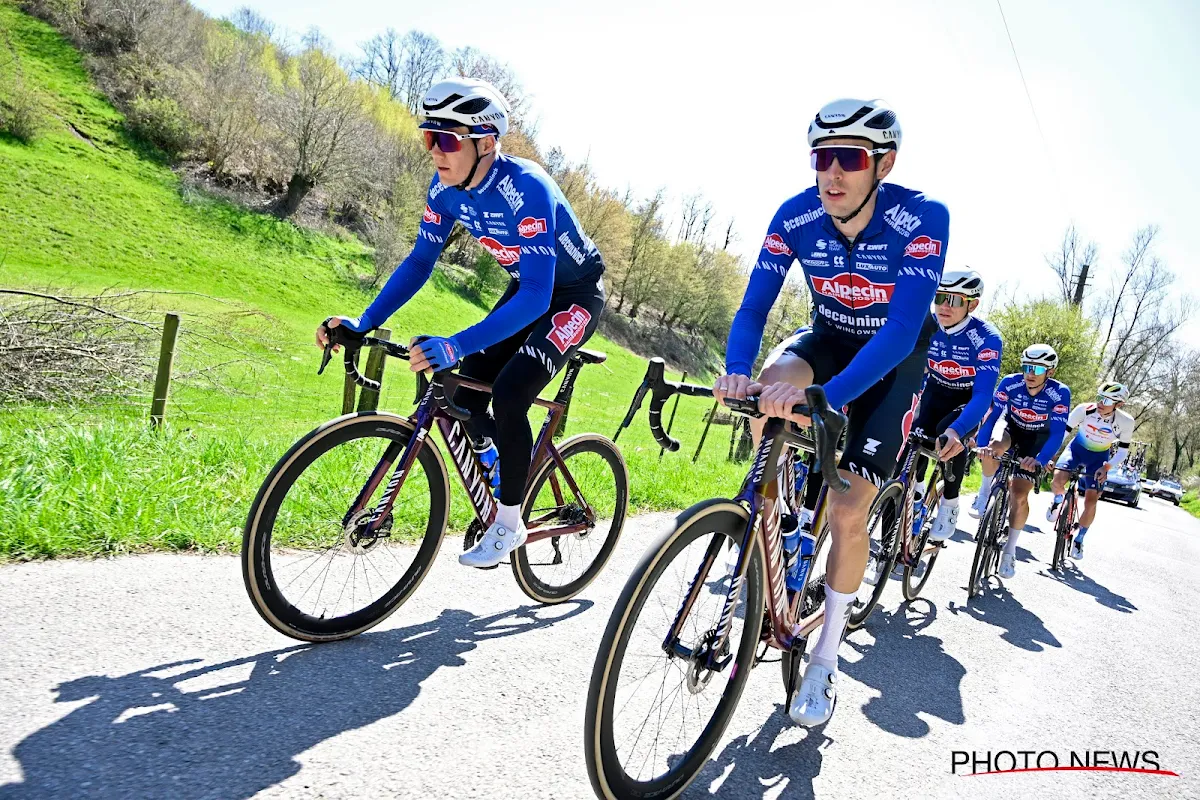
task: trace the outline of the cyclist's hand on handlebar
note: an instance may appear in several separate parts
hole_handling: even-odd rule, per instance
[[[367,333],[374,327],[367,317],[364,315],[358,318],[350,317],[332,316],[316,328],[315,341],[317,348],[324,349],[329,345],[330,335],[330,329],[344,325],[349,331],[363,335]],[[334,345],[334,352],[340,351],[340,345]]]
[[[1105,482],[1110,469],[1110,465],[1106,463],[1097,470],[1095,474],[1095,480],[1101,484]]]
[[[758,393],[762,389],[761,385],[745,375],[737,374],[719,376],[715,381],[713,387],[714,398],[719,402],[724,403],[725,398],[729,397],[734,399],[743,400],[750,396]]]
[[[414,372],[420,372],[430,369],[434,371],[441,371],[451,369],[458,364],[462,357],[462,350],[454,337],[415,336],[410,341],[410,370]]]
[[[949,427],[943,434],[947,439],[946,443],[942,448],[938,455],[939,460],[946,461],[956,456],[964,450],[964,445],[956,431]]]
[[[1020,468],[1025,471],[1036,474],[1040,472],[1043,466],[1033,457],[1025,457],[1020,460]]]
[[[807,404],[807,399],[804,390],[786,382],[778,382],[762,389],[759,395],[759,411],[768,417],[777,417],[792,421],[802,426],[807,426],[811,423],[810,418],[791,414],[791,409],[798,404]]]

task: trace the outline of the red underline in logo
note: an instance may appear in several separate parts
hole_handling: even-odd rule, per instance
[[[1034,772],[1073,771],[1115,772],[1170,776],[1179,777],[1178,773],[1164,770],[1155,770],[1140,768],[1114,767],[1095,766],[1091,767],[1085,766],[1061,766],[1057,767],[1018,769],[967,774],[962,777],[972,777],[976,776]]]

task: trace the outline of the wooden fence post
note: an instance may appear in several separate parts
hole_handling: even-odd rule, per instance
[[[165,317],[157,372],[154,386],[150,419],[153,430],[161,429],[165,415],[165,407],[170,385],[172,367],[180,320],[179,314],[167,313]]]
[[[382,383],[386,358],[383,349],[379,347],[372,347],[369,354],[364,374],[369,379]],[[377,411],[381,387],[379,391],[363,388],[359,396],[358,411]],[[375,332],[375,337],[386,341],[390,341],[391,330],[384,328],[380,328]]]
[[[692,459],[692,463],[696,463],[699,457],[709,430],[719,406],[719,402],[715,401],[711,410],[700,440],[698,444],[697,449]]]

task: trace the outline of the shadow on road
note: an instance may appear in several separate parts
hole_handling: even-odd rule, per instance
[[[464,610],[447,609],[435,620],[399,629],[365,633],[348,641],[319,645],[300,645],[206,666],[195,660],[163,664],[118,677],[88,676],[56,686],[58,703],[90,701],[20,742],[12,751],[23,769],[24,782],[0,786],[2,800],[37,797],[198,798],[245,798],[297,774],[302,765],[295,757],[323,741],[404,711],[420,693],[421,683],[440,668],[465,665],[464,655],[489,639],[533,631],[584,612],[592,602],[572,601],[575,608],[527,606],[480,618]],[[346,770],[367,765],[347,764]]]
[[[820,773],[823,757],[822,750],[834,741],[818,730],[798,728],[787,715],[786,707],[780,704],[761,728],[753,733],[732,740],[705,768],[683,796],[690,798],[700,798],[714,795],[732,798],[762,797],[769,792],[772,797],[795,798],[814,798],[813,780]],[[798,741],[780,744],[780,739],[788,740],[800,736]]]
[[[1006,589],[998,577],[993,576],[984,582],[983,592],[964,606],[951,601],[948,607],[952,614],[964,614],[978,620],[1002,629],[1001,639],[1020,648],[1034,652],[1041,652],[1046,646],[1061,647],[1061,643],[1045,626],[1040,618],[1020,603],[1013,594]],[[1019,561],[1034,561],[1027,550]],[[1018,556],[1022,555],[1022,548],[1018,547]]]
[[[1065,570],[1060,575],[1048,570],[1040,573],[1043,577],[1048,577],[1073,589],[1089,595],[1095,598],[1097,602],[1111,609],[1124,613],[1131,613],[1139,609],[1125,597],[1110,590],[1082,572],[1077,565],[1072,564]]]
[[[844,643],[863,656],[853,663],[842,659],[842,672],[879,692],[863,706],[864,715],[882,729],[897,735],[914,738],[926,735],[931,727],[919,714],[931,715],[953,724],[965,723],[960,686],[967,669],[944,650],[942,639],[920,633],[936,619],[937,609],[930,601],[918,599],[889,612],[879,609],[866,621],[865,630],[874,637],[874,642],[860,641],[862,635],[855,632]]]

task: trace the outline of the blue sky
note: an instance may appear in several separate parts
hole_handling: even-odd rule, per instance
[[[543,146],[560,145],[573,160],[588,158],[605,184],[646,194],[663,185],[675,198],[699,189],[716,205],[721,223],[733,216],[742,254],[753,255],[778,204],[813,183],[804,136],[808,122],[823,102],[841,96],[883,97],[899,112],[905,138],[892,181],[936,195],[950,207],[952,224],[947,263],[975,266],[990,283],[1030,294],[1054,291],[1054,277],[1043,261],[1071,220],[1100,246],[1098,283],[1103,284],[1138,227],[1155,222],[1163,228],[1158,253],[1180,277],[1179,288],[1200,298],[1196,248],[1186,246],[1187,230],[1200,239],[1200,153],[1194,152],[1200,128],[1200,1],[1101,2],[1004,0],[1004,8],[1044,136],[1040,136],[1024,92],[995,0],[860,1],[852,4],[611,1],[587,4],[523,0],[504,3],[256,0],[251,7],[296,33],[316,24],[346,54],[384,28],[420,29],[438,36],[449,48],[472,44],[511,64],[532,97]],[[197,5],[216,17],[227,14],[246,0],[201,0]],[[1186,341],[1200,348],[1199,318],[1186,329]]]

